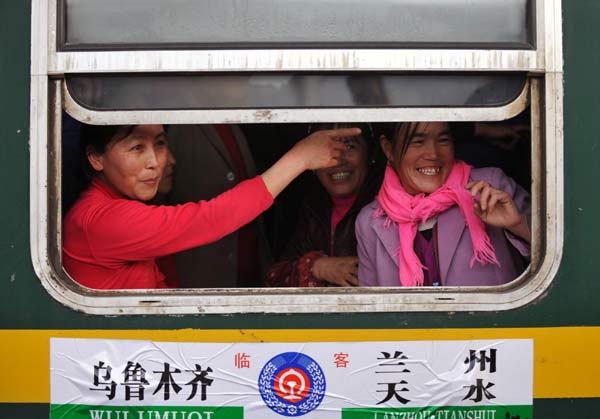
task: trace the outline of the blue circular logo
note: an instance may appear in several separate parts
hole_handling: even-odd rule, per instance
[[[269,360],[262,369],[258,379],[258,387],[262,398],[266,405],[278,414],[291,417],[303,415],[312,411],[318,407],[324,398],[326,389],[326,381],[323,371],[316,361],[310,357],[301,353],[293,352],[287,352],[278,355]]]

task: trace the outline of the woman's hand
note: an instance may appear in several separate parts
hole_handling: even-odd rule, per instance
[[[472,197],[479,196],[479,200],[475,202],[475,213],[487,224],[505,229],[517,236],[530,243],[531,239],[531,234],[525,217],[520,212],[511,196],[505,191],[494,188],[488,183],[482,180],[469,182],[465,187],[470,190]]]
[[[358,286],[358,257],[321,257],[314,262],[312,268],[313,275],[318,279],[324,280],[332,284],[340,286]]]
[[[303,162],[305,169],[313,170],[335,166],[339,164],[338,160],[343,152],[347,149],[342,140],[348,137],[353,137],[361,134],[360,128],[343,128],[341,129],[325,130],[317,131],[295,144],[289,153]]]
[[[339,164],[338,160],[346,149],[346,145],[341,140],[345,138],[359,135],[362,131],[358,128],[342,128],[344,129],[324,130],[315,132],[299,142],[273,165],[261,175],[268,190],[274,198],[292,181],[303,172],[308,169],[316,169],[328,167],[332,167]]]

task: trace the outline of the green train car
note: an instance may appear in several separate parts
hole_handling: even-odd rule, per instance
[[[296,417],[317,418],[547,419],[600,417],[600,303],[599,193],[596,158],[600,153],[598,130],[591,124],[600,106],[594,86],[600,67],[600,2],[589,0],[445,0],[352,2],[330,0],[197,2],[190,0],[3,0],[0,9],[3,22],[0,73],[3,78],[0,153],[3,190],[1,273],[0,418],[196,419]],[[532,254],[528,270],[509,284],[490,287],[358,288],[217,288],[101,291],[86,288],[73,281],[61,266],[61,239],[65,186],[71,175],[65,168],[67,116],[81,124],[238,124],[263,151],[282,148],[271,138],[321,122],[448,121],[529,124],[530,141],[510,158],[526,167],[526,186],[532,194]],[[403,368],[393,379],[383,373],[388,361]],[[123,364],[140,362],[135,373]]]

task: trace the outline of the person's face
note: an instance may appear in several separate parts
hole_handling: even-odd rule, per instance
[[[88,160],[92,166],[115,191],[127,198],[143,201],[151,200],[155,196],[168,159],[167,139],[162,125],[137,125],[128,136],[122,139],[116,138],[108,144],[107,148],[103,154],[93,153],[88,154]]]
[[[317,177],[330,196],[340,198],[352,196],[358,193],[366,177],[368,169],[368,153],[366,141],[361,137],[355,137],[344,140],[347,148],[340,158],[338,165],[334,167],[325,169],[320,169],[316,171]]]
[[[175,158],[169,149],[168,156],[166,166],[158,186],[158,193],[165,195],[169,193],[172,190],[174,178],[174,173],[176,162]]]
[[[415,130],[413,124],[404,124],[398,133],[398,138],[394,145],[386,139],[382,138],[382,147],[387,157],[389,162],[396,172],[406,192],[412,195],[420,193],[432,193],[442,186],[448,177],[454,164],[454,147],[448,123],[444,122],[422,122],[417,125]],[[408,139],[409,143],[403,156],[402,154],[402,138],[405,138],[406,132],[411,132],[414,128],[414,134]]]

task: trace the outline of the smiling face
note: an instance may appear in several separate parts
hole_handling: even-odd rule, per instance
[[[420,123],[405,123],[396,134],[396,138],[393,143],[384,137],[380,140],[382,147],[390,164],[396,172],[406,192],[412,195],[420,193],[432,193],[442,186],[448,177],[454,164],[454,146],[448,123],[444,122],[424,122]]]
[[[368,168],[368,151],[366,141],[361,137],[354,137],[343,140],[346,145],[346,149],[340,158],[340,164],[334,167],[325,169],[320,169],[316,171],[317,177],[330,196],[338,198],[350,197],[357,194],[363,184],[367,174]]]
[[[125,138],[113,137],[103,153],[89,152],[87,156],[92,168],[100,173],[101,178],[118,193],[126,198],[144,201],[150,200],[155,196],[168,159],[167,139],[162,125],[137,125]]]

